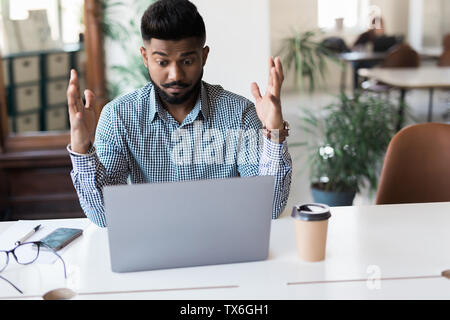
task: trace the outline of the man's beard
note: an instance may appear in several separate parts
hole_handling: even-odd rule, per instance
[[[197,95],[199,93],[201,85],[203,74],[203,69],[198,80],[195,84],[189,91],[182,95],[176,95],[172,96],[168,94],[158,85],[154,82],[149,72],[149,76],[150,80],[154,86],[156,92],[162,101],[169,104],[182,104],[189,100],[193,95]],[[170,88],[171,86],[175,86],[179,87],[184,88],[188,87],[189,85],[180,81],[164,84],[160,85],[165,88]]]

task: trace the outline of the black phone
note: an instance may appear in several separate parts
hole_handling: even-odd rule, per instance
[[[58,228],[52,232],[42,239],[40,241],[46,245],[40,248],[45,249],[47,246],[56,251],[61,249],[77,238],[82,234],[83,230],[79,229],[67,228]]]

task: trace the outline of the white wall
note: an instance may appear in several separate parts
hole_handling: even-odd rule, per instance
[[[318,23],[317,4],[317,0],[270,0],[270,24],[271,26],[270,33],[271,55],[275,56],[280,53],[281,44],[283,39],[291,36],[293,31],[299,32],[317,29]],[[283,86],[283,91],[288,91],[295,90],[294,81],[294,73],[285,67],[284,70],[286,77]]]
[[[438,47],[442,45],[443,37],[450,32],[450,19],[448,18],[450,15],[450,0],[424,0],[410,0],[409,24],[410,40],[413,46],[417,49],[424,47]]]
[[[422,0],[411,0],[409,7],[409,41],[411,45],[414,49],[419,50],[422,46],[423,19],[423,13],[422,15],[424,5]]]
[[[262,90],[266,89],[268,76],[268,60],[270,56],[270,33],[269,10],[269,0],[229,0],[225,1],[211,0],[191,0],[197,7],[205,22],[207,37],[207,44],[210,48],[210,53],[205,69],[204,80],[212,84],[220,84],[226,89],[254,100],[250,92],[251,82],[257,82]]]
[[[271,28],[270,32],[271,40],[271,46],[272,54],[276,54],[280,47],[280,43],[282,39],[291,35],[293,30],[299,31],[300,30],[306,31],[307,30],[317,29],[318,23],[317,0],[270,0],[270,20]]]
[[[431,47],[440,46],[444,35],[445,34],[450,32],[450,25],[448,21],[449,20],[450,10],[449,0],[425,0],[423,6],[424,10],[423,14],[422,29],[423,29],[422,42],[423,46],[427,47],[427,46]]]

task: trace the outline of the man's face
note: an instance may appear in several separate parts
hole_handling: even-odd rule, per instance
[[[209,52],[209,47],[202,47],[199,40],[195,38],[188,38],[176,41],[170,40],[153,39],[145,42],[145,48],[141,47],[141,53],[145,64],[149,72],[150,77],[162,99],[169,104],[182,104],[191,98],[193,94],[197,93],[203,73],[203,69]]]

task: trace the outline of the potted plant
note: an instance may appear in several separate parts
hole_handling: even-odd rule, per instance
[[[278,54],[281,58],[287,70],[292,70],[295,74],[295,85],[297,88],[300,82],[300,89],[305,90],[304,80],[307,80],[310,93],[314,92],[315,89],[321,85],[321,82],[325,83],[327,68],[327,61],[334,62],[343,68],[344,66],[339,59],[335,51],[331,50],[329,46],[323,41],[316,39],[321,31],[307,31],[302,33],[293,31],[293,35],[282,40],[281,48]]]
[[[301,119],[301,127],[305,133],[312,137],[302,144],[309,151],[308,162],[310,170],[311,187],[313,196],[315,202],[327,204],[331,206],[352,205],[355,194],[368,184],[370,192],[376,191],[379,174],[386,149],[395,132],[398,115],[395,106],[384,98],[358,94],[351,98],[342,92],[337,102],[327,106],[321,111],[322,116],[318,116],[309,110],[304,110],[304,115]]]

